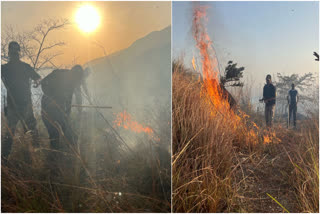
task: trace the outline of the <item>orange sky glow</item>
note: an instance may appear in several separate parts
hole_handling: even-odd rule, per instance
[[[48,41],[63,41],[67,44],[58,50],[63,52],[63,55],[57,57],[54,61],[57,65],[67,66],[74,62],[79,64],[83,64],[95,58],[103,57],[105,52],[108,54],[127,48],[135,41],[153,31],[160,30],[171,24],[171,2],[77,2],[73,1],[65,2],[41,2],[1,2],[1,23],[2,29],[1,34],[4,35],[6,26],[10,25],[21,32],[28,31],[32,29],[44,19],[51,18],[67,18],[72,23],[65,29],[54,33],[49,36]],[[83,4],[90,4],[98,11],[100,18],[100,23],[97,29],[90,33],[86,33],[79,28],[75,22],[74,18],[77,11]]]

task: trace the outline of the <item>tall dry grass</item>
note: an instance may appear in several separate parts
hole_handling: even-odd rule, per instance
[[[297,200],[299,204],[300,210],[302,212],[319,213],[319,123],[318,114],[313,114],[309,119],[301,124],[301,135],[295,138],[296,143],[290,145],[290,147],[286,149],[288,157],[294,169],[293,169],[291,177],[290,176],[291,185],[295,188]]]
[[[170,199],[170,187],[171,177],[170,164],[165,163],[170,161],[170,153],[161,145],[168,143],[160,141],[157,146],[146,136],[142,135],[135,139],[136,143],[130,150],[125,150],[116,137],[104,129],[105,124],[95,113],[93,123],[78,124],[80,138],[78,142],[78,149],[69,151],[58,152],[54,160],[48,161],[47,156],[54,151],[50,150],[47,134],[39,117],[38,123],[40,150],[32,150],[32,137],[18,129],[16,133],[14,145],[7,165],[2,165],[1,190],[1,212],[8,212],[115,212],[170,212],[171,208]],[[54,164],[58,168],[59,174],[54,176],[50,172]],[[165,138],[167,133],[160,132],[158,136]],[[7,131],[2,126],[2,136]],[[2,116],[2,124],[6,122]]]
[[[212,115],[210,103],[206,102],[200,97],[201,87],[201,83],[193,75],[185,73],[181,66],[174,66],[175,69],[172,80],[173,84],[173,96],[172,105],[173,109],[172,113],[173,127],[172,133],[173,141],[172,185],[173,185],[172,204],[174,212],[213,212],[230,211],[234,210],[235,200],[237,193],[237,187],[232,182],[234,172],[236,168],[234,164],[236,160],[234,145],[244,137],[241,133],[237,134],[233,132],[234,123],[218,113],[214,118]]]
[[[284,159],[279,165],[282,176],[273,179],[272,167],[267,179],[271,182],[279,182],[279,179],[286,179],[283,184],[290,186],[282,191],[295,190],[296,198],[288,200],[294,204],[292,209],[300,211],[316,212],[318,208],[318,150],[319,130],[317,126],[318,117],[305,121],[311,126],[304,126],[308,131],[300,131],[288,130],[280,124],[276,124],[274,130],[267,130],[251,121],[263,122],[263,116],[255,113],[248,115],[242,112],[252,112],[247,109],[214,113],[212,103],[208,102],[203,95],[201,81],[198,76],[193,74],[180,63],[175,60],[173,67],[172,85],[173,90],[172,99],[172,120],[173,124],[172,137],[173,156],[172,161],[172,206],[174,212],[254,212],[251,206],[258,204],[259,197],[253,201],[243,190],[243,186],[248,187],[244,163],[249,161],[252,166],[260,168],[264,164],[273,164],[274,157],[283,153]],[[269,200],[270,205],[279,206],[266,195],[262,200]],[[259,194],[258,185],[252,189]],[[271,212],[268,206],[263,212]],[[263,158],[270,157],[270,163]],[[262,168],[256,172],[265,170]],[[247,202],[252,203],[249,207]]]

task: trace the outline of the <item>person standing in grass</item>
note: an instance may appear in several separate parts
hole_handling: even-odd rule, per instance
[[[276,101],[276,89],[274,85],[272,83],[271,76],[269,73],[266,77],[266,84],[263,89],[263,99],[260,101],[263,101],[265,104],[265,118],[267,127],[271,128],[273,124],[273,120],[275,107]]]
[[[297,104],[299,100],[299,98],[297,90],[296,91],[295,86],[292,82],[292,88],[289,92],[287,97],[289,108],[289,126],[292,118],[293,116],[293,122],[295,128],[296,126],[296,118],[297,108]]]
[[[34,116],[31,95],[31,89],[30,80],[33,80],[35,83],[34,87],[38,87],[41,78],[39,74],[28,64],[20,60],[20,46],[17,42],[13,41],[9,43],[8,49],[8,53],[9,59],[8,63],[1,65],[1,78],[3,83],[6,88],[7,92],[7,99],[6,101],[7,105],[5,108],[5,113],[7,120],[7,126],[8,130],[2,141],[1,157],[6,160],[11,152],[12,145],[13,141],[13,137],[15,133],[16,127],[19,121],[22,123],[25,132],[30,131],[33,138],[33,146],[38,148],[39,144],[37,137],[38,133],[36,127],[36,120]]]

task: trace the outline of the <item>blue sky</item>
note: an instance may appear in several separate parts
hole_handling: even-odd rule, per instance
[[[209,6],[207,30],[214,44],[220,64],[223,68],[229,60],[237,62],[239,66],[245,66],[245,75],[244,79],[255,88],[259,88],[263,87],[265,76],[269,73],[275,76],[278,72],[286,74],[296,73],[301,74],[311,72],[315,73],[319,71],[319,63],[314,60],[313,51],[318,51],[319,45],[319,3],[315,1],[309,2],[201,2],[200,4]],[[183,55],[186,65],[191,67],[191,61],[193,54],[196,58],[198,52],[196,48],[191,29],[192,23],[192,8],[194,3],[190,2],[173,2],[172,11],[172,34],[173,59]]]

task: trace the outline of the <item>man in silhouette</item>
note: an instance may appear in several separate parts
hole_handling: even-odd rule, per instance
[[[15,132],[17,123],[20,121],[22,124],[25,132],[30,131],[33,137],[33,145],[37,147],[39,142],[35,138],[37,135],[36,125],[36,121],[33,112],[31,94],[31,90],[30,79],[35,81],[34,87],[38,87],[41,76],[34,71],[34,70],[30,65],[20,60],[20,46],[17,42],[13,41],[9,43],[8,52],[9,60],[7,64],[1,65],[1,69],[2,73],[1,76],[4,86],[6,87],[7,93],[6,101],[7,105],[6,110],[7,126],[8,130],[5,136],[5,139],[2,140],[2,147],[1,154],[2,158],[7,159],[11,151],[13,139]]]
[[[297,104],[299,100],[299,98],[297,90],[296,91],[295,86],[292,82],[292,88],[289,92],[287,97],[289,108],[289,124],[287,125],[290,125],[290,122],[293,116],[293,122],[295,128],[296,126],[296,118],[297,108]]]
[[[69,119],[71,108],[72,97],[76,88],[80,87],[83,78],[84,72],[80,65],[75,65],[71,70],[63,69],[58,69],[53,71],[41,81],[42,90],[44,94],[41,101],[42,107],[42,118],[45,125],[48,131],[49,136],[50,140],[50,145],[52,149],[59,150],[61,146],[60,138],[64,136],[64,138],[70,145],[74,145],[76,141],[76,137],[72,131]],[[61,131],[64,133],[60,136]]]
[[[267,127],[271,128],[273,123],[274,112],[276,101],[276,89],[271,80],[271,75],[268,74],[266,77],[266,84],[263,89],[263,99],[260,101],[264,101],[265,105],[265,118]]]

